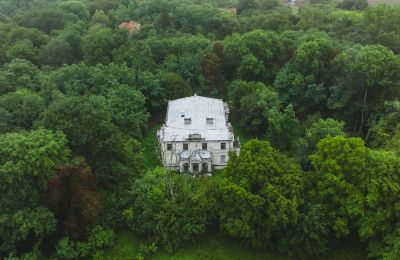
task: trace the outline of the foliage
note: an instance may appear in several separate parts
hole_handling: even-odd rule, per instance
[[[173,73],[165,73],[167,74],[163,75],[162,81],[162,85],[166,94],[166,96],[168,100],[172,100],[189,96],[193,93],[192,92],[191,88],[189,85],[180,75]]]
[[[163,246],[168,252],[172,252],[184,244],[197,241],[200,237],[206,233],[206,228],[210,226],[213,216],[213,212],[214,198],[209,195],[205,187],[204,183],[186,176],[179,176],[160,168],[156,168],[145,175],[140,179],[135,182],[131,190],[133,197],[133,204],[123,212],[129,226],[136,232],[142,236],[150,238]]]
[[[54,133],[47,130],[42,129],[30,132],[12,133],[0,135],[0,189],[2,195],[0,199],[1,214],[0,215],[0,237],[1,245],[0,250],[7,252],[15,252],[23,242],[26,249],[31,249],[35,244],[40,245],[43,239],[55,230],[56,221],[52,212],[44,206],[40,199],[47,186],[47,182],[54,176],[56,166],[67,161],[70,153],[66,146],[67,142],[65,136],[60,132]]]
[[[268,142],[264,142],[252,140],[243,147],[239,156],[235,154],[231,153],[229,162],[226,170],[228,178],[224,182],[222,188],[222,208],[220,212],[220,218],[223,229],[232,237],[239,238],[253,247],[258,249],[272,246],[277,235],[285,231],[287,226],[294,224],[298,221],[299,213],[299,206],[303,203],[302,192],[302,173],[299,166],[285,156],[282,155],[271,147]]]
[[[59,228],[69,237],[73,239],[82,239],[88,227],[95,223],[100,210],[100,205],[99,196],[96,189],[96,181],[95,177],[88,166],[85,163],[82,158],[80,158],[68,165],[62,165],[57,170],[57,175],[52,178],[48,184],[47,199],[49,207],[55,214]]]
[[[276,91],[260,82],[253,82],[235,81],[231,83],[229,96],[240,124],[241,128],[245,130],[249,134],[266,136],[275,147],[286,151],[290,151],[293,145],[293,141],[298,138],[299,132],[299,123],[294,113],[292,106],[283,107]]]
[[[397,259],[399,250],[398,178],[400,139],[399,117],[400,81],[400,7],[396,5],[367,6],[366,0],[329,1],[325,0],[301,1],[301,5],[290,5],[277,0],[172,0],[168,1],[104,0],[0,0],[0,200],[0,258],[19,259],[36,259],[57,258],[66,259],[107,257],[106,251],[113,245],[114,235],[108,227],[126,229],[127,224],[139,236],[136,245],[144,245],[129,258],[162,256],[165,247],[170,253],[200,240],[212,233],[223,233],[255,248],[271,248],[293,258],[316,258],[327,250],[331,254],[349,240],[361,240],[371,258]],[[153,167],[160,166],[156,152],[156,127],[147,132],[147,126],[160,125],[169,100],[195,94],[224,100],[229,104],[235,134],[269,141],[251,141],[243,147],[240,155],[231,154],[228,168],[209,179],[191,179]],[[212,249],[197,251],[194,258],[250,258],[236,250],[215,254]],[[142,24],[140,29],[129,31],[119,28],[120,23],[132,21]],[[159,244],[162,251],[152,255]]]
[[[28,130],[32,128],[35,122],[39,117],[40,113],[44,111],[45,105],[43,98],[35,92],[25,89],[20,89],[15,92],[11,92],[4,95],[0,97],[0,110],[4,111],[5,118],[2,119],[4,125],[0,131],[1,132],[5,132],[14,131],[22,129]]]
[[[88,97],[64,97],[53,102],[42,115],[40,124],[49,129],[60,130],[64,132],[68,139],[73,154],[77,156],[83,156],[94,171],[101,185],[111,185],[120,182],[125,182],[125,178],[139,172],[140,159],[135,155],[134,150],[137,145],[131,138],[123,134],[119,129],[112,121],[112,110],[108,107],[105,99],[98,96],[90,96]]]
[[[327,137],[318,143],[316,153],[311,156],[311,161],[316,173],[316,188],[311,195],[314,199],[327,208],[327,213],[330,219],[329,222],[330,227],[338,237],[348,235],[355,226],[355,224],[352,220],[357,218],[363,213],[364,207],[364,197],[360,188],[360,184],[366,177],[365,169],[367,162],[367,150],[362,140],[356,138],[334,137]]]
[[[79,257],[79,253],[73,241],[70,241],[68,237],[65,237],[58,241],[55,250],[54,258],[59,259],[67,260],[68,259],[75,259]]]
[[[296,155],[297,159],[304,164],[308,164],[308,157],[315,152],[317,148],[317,144],[323,139],[327,137],[345,136],[344,127],[344,123],[330,118],[327,119],[320,119],[312,124],[309,128],[306,129],[304,137],[298,140],[296,144]]]
[[[78,242],[77,247],[81,257],[86,257],[101,258],[104,253],[103,249],[104,250],[110,248],[114,244],[115,238],[115,234],[113,230],[105,227],[100,226],[96,226],[90,230],[89,236],[86,242]]]
[[[396,98],[399,94],[398,74],[394,72],[400,68],[400,59],[390,50],[380,45],[372,45],[354,49],[350,49],[336,57],[334,63],[341,76],[337,77],[335,85],[332,89],[331,107],[349,118],[357,121],[355,126],[360,134],[365,133],[365,128],[372,125],[379,109],[385,101]],[[350,82],[355,82],[355,84],[350,84]]]

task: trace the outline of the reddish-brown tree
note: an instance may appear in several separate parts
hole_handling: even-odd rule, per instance
[[[214,95],[223,95],[225,94],[224,87],[224,83],[223,76],[221,72],[221,68],[222,64],[221,58],[215,53],[211,53],[206,55],[203,60],[203,72],[209,91]],[[223,54],[220,51],[220,49],[217,49],[217,53]]]
[[[54,212],[58,222],[58,228],[60,232],[67,235],[73,239],[82,239],[87,230],[87,227],[95,224],[99,212],[101,207],[98,193],[96,189],[96,179],[89,166],[85,163],[83,158],[79,158],[68,164],[58,168],[56,176],[48,183],[47,200],[49,208]]]

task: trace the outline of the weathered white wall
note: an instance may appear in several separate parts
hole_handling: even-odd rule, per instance
[[[163,143],[161,148],[164,162],[166,166],[174,166],[179,167],[180,155],[183,150],[183,144],[186,143],[188,144],[188,150],[195,151],[193,150],[202,149],[202,143],[207,143],[207,151],[211,152],[212,160],[212,166],[217,169],[221,169],[225,167],[229,159],[228,155],[229,151],[233,150],[233,141],[199,141],[177,142],[170,142],[172,145],[172,151],[167,150],[167,143]],[[221,143],[226,143],[226,150],[221,150]],[[221,155],[225,155],[225,163],[221,163]]]

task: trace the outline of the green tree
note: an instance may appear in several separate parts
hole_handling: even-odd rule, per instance
[[[327,137],[345,136],[344,127],[344,123],[331,118],[326,119],[320,119],[312,124],[309,128],[306,129],[304,137],[298,141],[297,146],[296,156],[303,164],[307,164],[309,162],[308,157],[315,152],[317,148],[317,144],[323,139]]]
[[[281,234],[285,232],[285,228],[297,222],[299,214],[299,206],[303,203],[302,192],[303,188],[302,181],[302,173],[300,167],[288,158],[275,150],[270,146],[268,142],[263,142],[256,140],[252,140],[244,145],[239,156],[233,153],[230,154],[230,159],[226,169],[227,177],[222,186],[222,204],[220,212],[220,219],[223,229],[231,236],[239,239],[255,248],[265,248],[274,244],[276,238],[280,238]]]
[[[38,51],[38,49],[34,47],[31,41],[29,40],[23,40],[14,44],[7,49],[6,53],[6,57],[11,61],[15,59],[24,59],[34,63],[36,63]]]
[[[260,81],[267,83],[272,83],[279,67],[284,63],[283,46],[278,35],[272,31],[255,30],[241,35],[234,35],[229,37],[225,40],[224,61],[224,71],[228,78],[232,76],[236,73],[239,78],[249,81]]]
[[[399,171],[400,161],[398,155],[393,152],[369,150],[366,168],[366,177],[361,184],[362,189],[365,194],[365,205],[363,213],[358,220],[358,233],[361,239],[368,242],[368,247],[369,257],[373,257],[385,259],[394,259],[398,257],[398,247],[399,235],[398,231],[399,221],[398,222],[399,211],[397,210],[400,205],[400,186]]]
[[[332,84],[333,77],[331,71],[331,63],[337,52],[337,48],[332,40],[326,39],[320,39],[318,40],[306,41],[299,45],[289,63],[280,71],[275,80],[274,87],[279,91],[281,99],[286,103],[293,104],[296,112],[303,116],[311,112],[316,112],[327,113],[327,106],[329,91],[328,87]]]
[[[99,63],[106,64],[110,63],[112,58],[111,54],[114,47],[115,47],[113,34],[111,30],[100,25],[93,25],[89,30],[82,40],[82,48],[84,56],[84,59],[86,63],[91,65],[95,65]]]
[[[366,0],[344,0],[338,4],[338,7],[341,8],[349,10],[363,10],[367,8],[368,6],[368,1]]]
[[[35,10],[31,13],[25,15],[21,17],[19,23],[25,27],[32,28],[36,28],[49,35],[53,30],[63,29],[67,23],[65,13],[60,10],[46,6]]]
[[[58,5],[58,9],[62,10],[64,12],[72,14],[76,16],[80,19],[85,21],[89,20],[89,12],[85,5],[82,2],[74,0],[69,0],[71,1],[60,2]]]
[[[19,59],[15,59],[9,63],[5,64],[3,70],[0,70],[0,94],[4,94],[11,91],[15,91],[18,88],[25,88],[33,90],[39,90],[39,78],[38,80],[39,73],[39,69],[34,65],[30,62],[25,60]]]
[[[239,14],[244,15],[249,15],[255,12],[261,12],[269,10],[279,6],[279,1],[275,0],[239,0],[238,4],[238,8]]]
[[[370,142],[373,147],[384,147],[394,143],[396,137],[400,128],[399,122],[400,116],[400,101],[396,100],[392,101],[385,101],[379,120],[373,124],[370,130],[371,140]],[[366,140],[370,140],[369,135]]]
[[[53,66],[58,67],[65,64],[70,64],[73,60],[72,61],[73,56],[71,55],[72,53],[72,49],[68,42],[62,39],[56,38],[50,40],[47,44],[42,47],[39,53],[39,59],[41,64],[44,65],[49,65]]]
[[[364,41],[369,44],[380,44],[390,49],[396,53],[400,53],[400,35],[399,37],[400,29],[399,23],[400,21],[400,7],[397,5],[389,6],[391,5],[379,5],[379,6],[368,8],[365,12],[363,23],[363,27],[365,32],[365,36]]]
[[[63,131],[67,137],[74,156],[83,156],[95,173],[102,187],[115,185],[139,173],[141,168],[141,162],[140,158],[137,154],[138,144],[133,140],[122,133],[119,129],[112,121],[112,111],[105,98],[97,96],[86,96],[82,97],[66,97],[57,99],[42,113],[40,125],[50,129]]]
[[[149,115],[146,110],[145,105],[145,98],[141,92],[133,88],[126,86],[122,85],[110,90],[107,94],[107,100],[110,106],[113,111],[113,121],[119,128],[135,137],[141,137],[145,131],[147,126],[147,122]]]
[[[192,243],[198,240],[199,237],[205,234],[207,229],[214,220],[215,214],[214,210],[215,204],[215,198],[206,189],[207,185],[205,185],[206,180],[194,179],[187,176],[180,176],[161,168],[157,168],[145,174],[141,179],[136,180],[131,189],[133,203],[128,208],[124,210],[124,215],[129,226],[141,236],[150,238],[165,247],[168,252],[172,252],[187,243]]]
[[[399,81],[399,74],[395,72],[400,69],[400,59],[390,50],[380,45],[371,45],[356,49],[352,48],[344,52],[337,57],[334,62],[336,69],[337,78],[334,87],[331,88],[330,106],[338,112],[342,114],[347,120],[355,122],[355,127],[359,134],[366,134],[367,128],[374,124],[374,121],[378,111],[385,101],[397,98],[400,94]]]
[[[0,135],[0,190],[2,195],[0,198],[0,250],[4,252],[9,252],[16,253],[17,248],[24,244],[25,250],[30,250],[34,245],[39,246],[44,238],[52,233],[55,229],[56,221],[52,212],[43,206],[41,199],[42,194],[46,190],[48,181],[55,175],[55,171],[57,166],[64,163],[68,160],[70,152],[67,148],[67,141],[64,135],[60,132],[54,133],[48,130],[41,129],[31,132],[10,133]],[[24,253],[19,250],[18,253]]]
[[[323,205],[327,211],[329,227],[335,234],[338,237],[346,236],[357,227],[355,221],[364,213],[364,196],[360,185],[366,178],[366,171],[368,150],[361,139],[357,138],[347,138],[339,136],[335,137],[328,137],[322,140],[318,143],[316,153],[310,157],[312,165],[315,171],[314,176],[315,190],[311,191],[311,199],[314,203]]]
[[[294,143],[299,136],[299,122],[296,117],[291,105],[283,107],[279,99],[278,93],[274,89],[259,82],[254,82],[234,81],[229,87],[229,98],[231,102],[231,107],[234,112],[234,116],[239,122],[242,129],[250,135],[267,137],[275,148],[287,151],[291,150]]]
[[[33,126],[34,122],[39,118],[40,113],[44,111],[45,107],[44,101],[40,95],[36,93],[26,89],[22,89],[0,96],[0,109],[5,112],[2,112],[7,114],[7,118],[3,121],[8,131],[12,131],[24,129],[29,131]]]
[[[96,11],[92,17],[91,22],[93,25],[96,24],[102,25],[107,27],[110,26],[110,22],[111,23],[108,17],[103,10],[96,10]]]
[[[114,243],[115,239],[115,234],[112,229],[100,226],[96,226],[90,230],[89,235],[87,242],[81,243],[83,242],[77,242],[77,247],[81,257],[90,257],[96,259],[100,259],[104,258],[103,254],[105,249],[110,249]]]
[[[165,73],[162,77],[162,83],[161,83],[165,92],[166,97],[170,100],[173,100],[179,98],[186,97],[192,95],[192,90],[190,86],[180,75],[173,73]]]

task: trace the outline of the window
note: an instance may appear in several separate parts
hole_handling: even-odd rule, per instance
[[[226,143],[221,143],[221,150],[225,150],[226,148]]]
[[[183,170],[185,173],[189,172],[189,164],[188,163],[184,163],[183,166]]]
[[[207,150],[207,143],[202,143],[202,148],[203,150]]]
[[[213,124],[214,123],[214,119],[212,118],[206,118],[206,123],[209,124]]]
[[[184,124],[191,124],[191,118],[184,118]]]
[[[221,156],[220,160],[221,158],[220,162],[223,164],[226,163],[226,155],[221,155]]]
[[[167,144],[167,150],[170,151],[172,150],[172,144]]]
[[[185,143],[183,145],[183,150],[188,150],[188,145],[189,144]]]
[[[192,164],[193,172],[198,172],[199,170],[199,164],[198,163],[194,163]]]

